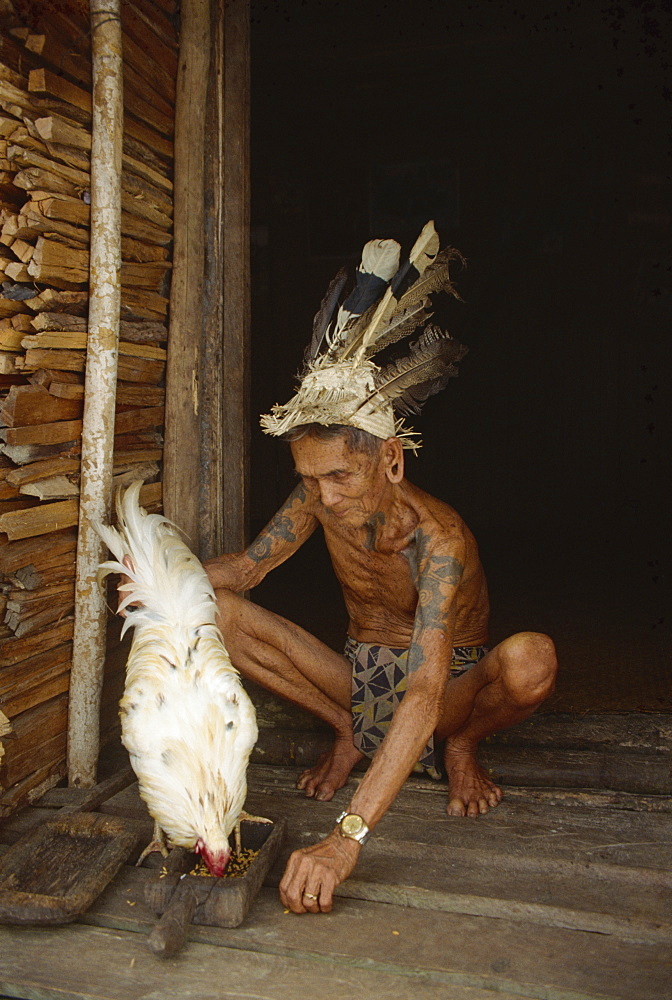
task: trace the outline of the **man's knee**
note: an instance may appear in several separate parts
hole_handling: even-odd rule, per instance
[[[521,632],[506,639],[499,647],[500,660],[502,667],[502,679],[511,697],[522,706],[537,705],[551,695],[554,689],[557,670],[557,658],[554,644],[550,637],[542,633],[530,632]]]

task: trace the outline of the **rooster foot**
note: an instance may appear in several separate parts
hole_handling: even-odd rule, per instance
[[[260,823],[273,824],[273,820],[259,816],[250,814],[243,810],[239,815],[238,819],[234,827],[235,853],[240,857],[242,850],[241,823],[244,821]]]
[[[151,853],[159,851],[165,859],[170,854],[166,842],[165,835],[159,824],[155,822],[154,826],[153,839],[142,852],[139,857],[136,866],[140,866],[145,858]]]

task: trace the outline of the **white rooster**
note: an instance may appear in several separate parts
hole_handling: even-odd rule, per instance
[[[95,527],[117,560],[101,564],[99,580],[111,573],[122,573],[130,579],[118,589],[125,595],[118,608],[126,613],[122,633],[135,629],[127,665],[125,690],[120,706],[123,740],[139,782],[139,792],[155,822],[154,839],[144,853],[157,849],[167,854],[165,842],[200,853],[212,875],[222,875],[230,858],[229,834],[235,829],[239,850],[240,822],[247,789],[246,774],[249,757],[257,736],[255,711],[230,660],[215,622],[217,609],[213,590],[203,567],[164,516],[146,513],[138,504],[141,482],[134,482],[117,500],[118,528],[101,525]]]

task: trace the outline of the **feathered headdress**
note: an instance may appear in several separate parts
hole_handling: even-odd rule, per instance
[[[348,276],[342,268],[330,284],[314,320],[312,338],[305,354],[305,365],[296,395],[285,405],[276,405],[260,419],[264,432],[278,437],[298,426],[312,423],[356,426],[379,438],[400,437],[405,448],[418,448],[413,431],[403,427],[403,416],[419,413],[427,398],[443,389],[451,377],[458,375],[457,364],[468,350],[445,331],[427,321],[433,316],[430,297],[441,290],[460,298],[450,280],[449,263],[455,259],[465,261],[455,248],[439,249],[439,238],[431,221],[426,224],[404,263],[400,263],[400,245],[392,239],[372,240],[365,245],[356,275],[356,286],[340,306],[339,301]],[[415,332],[420,326],[425,328],[410,345],[407,354],[381,367],[372,361],[373,356]]]

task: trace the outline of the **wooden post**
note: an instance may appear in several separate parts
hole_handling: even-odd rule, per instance
[[[84,414],[83,419],[74,639],[70,691],[68,741],[68,772],[70,785],[88,787],[95,785],[99,742],[99,712],[105,657],[107,613],[103,596],[96,582],[96,571],[106,550],[92,527],[92,520],[107,520],[110,511],[120,302],[121,228],[121,183],[123,108],[120,0],[90,0],[93,73],[93,113],[91,166],[91,212],[89,310]]]
[[[201,481],[201,553],[204,558],[241,549],[247,540],[249,472],[249,380],[250,358],[249,170],[249,0],[214,0],[212,14],[212,50],[206,131],[205,239],[208,250],[205,265],[203,343],[200,381],[202,444]]]
[[[199,488],[201,456],[199,414],[199,362],[203,322],[204,230],[204,154],[206,103],[210,46],[210,0],[183,0],[181,7],[181,35],[176,96],[174,148],[174,251],[170,303],[170,321],[167,358],[163,494],[164,511],[169,519],[182,528],[191,547],[198,553],[200,547]]]

